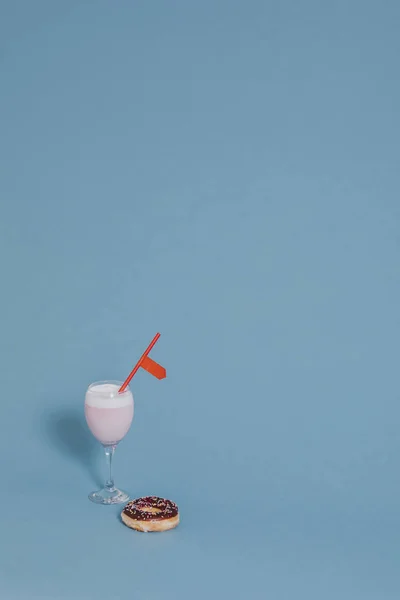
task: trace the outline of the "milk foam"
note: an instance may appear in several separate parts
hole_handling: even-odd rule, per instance
[[[119,385],[108,383],[106,384],[100,384],[92,386],[87,390],[85,400],[86,405],[96,408],[121,408],[129,405],[133,403],[132,391],[128,390],[120,394],[118,393]]]

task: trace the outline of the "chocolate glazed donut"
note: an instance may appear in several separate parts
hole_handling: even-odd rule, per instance
[[[147,496],[131,501],[125,506],[121,514],[122,521],[129,527],[143,532],[158,531],[164,531],[176,527],[179,522],[179,513],[177,505],[172,501],[154,496]]]

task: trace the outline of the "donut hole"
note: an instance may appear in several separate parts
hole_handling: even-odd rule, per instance
[[[144,512],[157,514],[162,512],[162,510],[156,507],[151,506],[147,506],[149,507],[144,508],[143,511]]]

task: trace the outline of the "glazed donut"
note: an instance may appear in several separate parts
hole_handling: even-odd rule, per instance
[[[179,513],[177,505],[173,502],[156,496],[149,496],[136,499],[129,502],[124,508],[121,514],[121,518],[124,524],[133,529],[144,532],[163,531],[171,529],[177,526],[179,522]]]

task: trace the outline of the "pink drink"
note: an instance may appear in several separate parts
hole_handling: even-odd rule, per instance
[[[118,385],[110,383],[105,383],[92,386],[87,390],[85,401],[85,414],[88,425],[93,435],[104,445],[112,445],[118,443],[127,433],[131,425],[134,412],[134,406],[132,393],[129,389],[121,394],[118,393]]]

